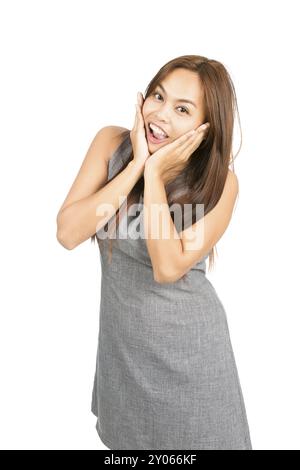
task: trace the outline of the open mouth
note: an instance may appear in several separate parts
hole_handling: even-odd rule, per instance
[[[170,137],[166,136],[159,136],[158,134],[154,134],[154,132],[151,128],[149,123],[147,127],[147,133],[149,140],[153,142],[154,143],[160,143],[165,141]]]

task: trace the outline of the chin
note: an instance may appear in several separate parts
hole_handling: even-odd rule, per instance
[[[151,150],[151,144],[148,144],[148,146],[149,154],[152,155],[155,151],[156,150]]]

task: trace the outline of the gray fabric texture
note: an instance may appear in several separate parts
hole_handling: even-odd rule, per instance
[[[99,253],[102,270],[98,344],[96,358],[96,368],[92,393],[91,410],[97,418],[96,429],[102,442],[110,449],[121,450],[157,449],[168,450],[252,450],[245,406],[230,337],[225,310],[213,286],[206,276],[206,256],[189,271],[187,281],[180,280],[174,283],[161,284],[155,281],[145,239],[121,238],[122,226],[117,232],[117,239],[114,239],[111,263],[108,258],[108,240],[103,240]],[[109,161],[109,179],[115,174],[132,150],[130,138],[128,135]],[[128,231],[138,221],[143,234],[142,197],[140,215],[128,218]]]

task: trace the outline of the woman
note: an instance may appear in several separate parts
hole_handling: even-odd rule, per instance
[[[58,241],[70,250],[91,236],[98,241],[102,271],[99,337],[91,409],[97,417],[96,428],[103,443],[110,449],[151,449],[252,450],[245,407],[228,328],[225,310],[214,288],[206,276],[206,257],[212,265],[214,247],[229,224],[238,192],[238,181],[234,172],[230,170],[234,117],[236,103],[234,87],[227,71],[220,62],[200,56],[189,55],[173,59],[162,67],[148,85],[144,98],[139,93],[134,126],[131,131],[112,126],[101,129],[93,141],[77,177],[58,215]]]

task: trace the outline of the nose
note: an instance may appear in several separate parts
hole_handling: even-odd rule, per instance
[[[161,123],[163,125],[168,125],[169,120],[167,116],[167,113],[157,112],[153,114],[155,115],[154,116],[155,120],[158,124]]]
[[[168,109],[168,104],[166,103],[159,102],[154,113],[155,118],[159,121],[166,124],[170,121],[169,117],[170,113],[170,109]]]

